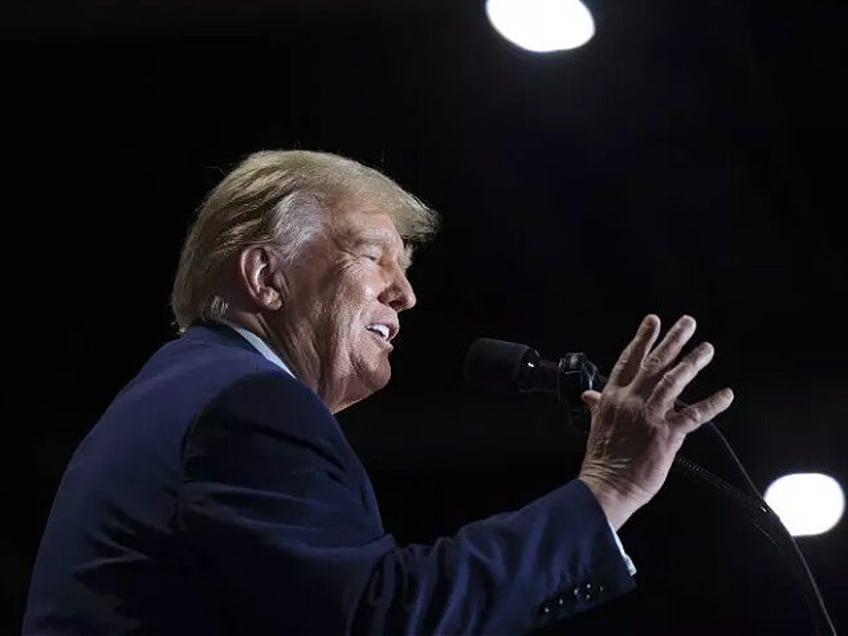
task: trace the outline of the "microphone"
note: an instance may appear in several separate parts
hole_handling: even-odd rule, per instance
[[[523,344],[488,338],[478,338],[468,348],[464,368],[465,379],[470,386],[500,391],[526,393],[540,392],[548,394],[573,408],[582,406],[581,395],[586,390],[601,390],[608,379],[600,374],[597,367],[582,353],[567,353],[558,361],[543,359],[535,349]]]

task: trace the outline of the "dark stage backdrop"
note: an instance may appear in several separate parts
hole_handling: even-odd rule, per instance
[[[540,400],[473,394],[462,385],[464,350],[476,335],[526,342],[550,357],[581,350],[607,371],[645,312],[657,312],[668,324],[685,311],[699,319],[699,337],[715,343],[717,358],[691,392],[696,397],[730,383],[738,400],[718,423],[760,489],[786,470],[824,471],[848,485],[846,258],[843,225],[846,159],[846,3],[815,0],[792,2],[640,0],[589,2],[599,28],[593,41],[572,52],[533,57],[506,44],[488,26],[480,1],[105,3],[5,3],[2,22],[5,279],[7,397],[2,488],[6,513],[0,540],[0,632],[18,632],[29,572],[54,491],[71,453],[116,392],[155,348],[174,334],[167,304],[171,279],[186,226],[205,192],[242,156],[257,149],[295,147],[339,152],[382,169],[443,214],[440,238],[418,254],[411,273],[420,304],[403,318],[390,387],[340,416],[372,476],[387,526],[402,541],[427,542],[481,516],[518,507],[575,475],[585,439],[557,406]],[[719,504],[673,476],[662,493],[620,533],[639,570],[638,591],[548,631],[572,634],[810,634],[801,595],[766,539]],[[827,535],[798,540],[839,630],[848,630],[848,526],[845,519]],[[721,458],[704,450],[702,461],[724,471]]]

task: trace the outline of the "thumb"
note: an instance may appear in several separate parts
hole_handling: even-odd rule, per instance
[[[601,393],[597,391],[593,390],[586,390],[581,395],[581,399],[586,405],[590,410],[593,414],[596,409],[601,397]]]

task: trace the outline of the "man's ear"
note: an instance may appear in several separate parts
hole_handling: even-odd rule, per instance
[[[283,291],[282,287],[284,278],[280,270],[282,259],[277,251],[270,246],[261,244],[250,246],[242,250],[239,256],[238,270],[240,283],[250,300],[263,310],[279,310],[283,304]]]

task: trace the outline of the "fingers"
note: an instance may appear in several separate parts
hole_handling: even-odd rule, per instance
[[[707,366],[713,358],[715,350],[711,344],[706,342],[701,344],[684,357],[679,363],[662,375],[655,385],[651,394],[645,404],[659,412],[664,413],[673,408],[675,402],[689,383],[693,380],[700,370]]]
[[[643,395],[651,394],[658,379],[677,358],[685,344],[690,340],[696,329],[696,321],[691,317],[685,314],[674,324],[656,348],[645,356],[641,362],[640,368],[634,378],[634,390]]]
[[[610,374],[607,383],[622,386],[629,384],[638,372],[647,352],[651,349],[659,333],[660,323],[659,317],[654,314],[649,314],[642,321],[632,341],[625,347]]]
[[[713,419],[728,408],[734,399],[734,395],[731,389],[725,388],[702,400],[668,416],[667,421],[683,433],[687,434],[695,430],[705,423]]]
[[[696,429],[728,408],[733,400],[733,392],[729,389],[725,389],[679,411],[674,410],[675,403],[681,394],[703,368],[712,361],[715,351],[710,343],[702,343],[677,362],[681,352],[696,330],[696,321],[690,316],[684,315],[672,326],[656,347],[651,349],[659,336],[660,319],[654,314],[648,314],[643,320],[633,339],[622,352],[610,375],[607,386],[617,386],[642,397],[647,412],[658,416],[685,434]],[[586,391],[581,398],[594,412],[601,396],[595,391]]]

